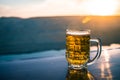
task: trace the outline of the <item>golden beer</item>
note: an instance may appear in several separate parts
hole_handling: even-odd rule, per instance
[[[89,45],[90,47],[90,34],[88,33],[80,33],[80,34],[76,32],[77,33],[67,33],[66,36],[66,58],[69,64],[76,65],[80,65],[84,64],[88,62],[90,53],[89,54],[90,50],[89,47],[90,49]]]
[[[88,76],[90,73],[89,74],[87,70],[78,70],[72,69],[68,69],[68,72],[66,76],[66,80],[89,80],[89,76]]]

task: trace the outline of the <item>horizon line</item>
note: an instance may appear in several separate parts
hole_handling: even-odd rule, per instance
[[[33,18],[37,18],[42,17],[40,18],[45,17],[75,17],[86,16],[91,17],[89,16],[96,17],[119,17],[120,15],[58,15],[54,16],[36,16],[26,17],[14,16],[0,16],[0,18],[19,18],[24,19]]]

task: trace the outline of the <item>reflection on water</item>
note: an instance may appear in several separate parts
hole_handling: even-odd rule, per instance
[[[79,70],[73,69],[69,69],[68,67],[68,71],[66,76],[66,80],[94,80],[94,77],[88,70],[84,69]]]
[[[109,55],[108,50],[103,50],[103,56],[105,60],[105,62],[101,62],[100,66],[101,64],[100,68],[101,66],[101,78],[103,78],[107,80],[112,80],[112,76],[110,68],[110,61],[109,63],[110,59],[110,53]]]

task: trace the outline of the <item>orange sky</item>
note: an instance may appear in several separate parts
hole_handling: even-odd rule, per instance
[[[120,15],[120,0],[0,0],[0,16],[13,16],[26,18],[28,17],[45,16],[62,16],[66,15],[64,16],[71,15],[98,15],[102,16],[113,15]]]

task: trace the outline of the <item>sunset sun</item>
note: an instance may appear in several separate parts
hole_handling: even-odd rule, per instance
[[[116,0],[88,0],[86,3],[86,8],[89,13],[89,14],[94,15],[102,15],[100,16],[112,15],[116,14],[116,10],[118,6],[117,5],[118,1]]]

